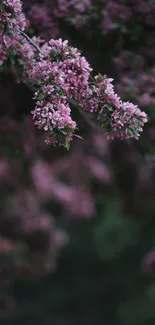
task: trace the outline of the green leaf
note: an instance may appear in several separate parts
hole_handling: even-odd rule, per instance
[[[46,98],[46,95],[44,93],[40,93],[37,97],[37,100],[42,100]]]
[[[101,82],[103,79],[102,75],[99,75],[97,79],[98,82]]]

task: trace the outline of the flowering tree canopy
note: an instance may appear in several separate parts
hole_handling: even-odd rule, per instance
[[[51,40],[45,44],[40,38],[33,37],[29,38],[24,32],[26,24],[20,1],[3,0],[0,9],[1,17],[0,28],[0,38],[1,42],[0,55],[1,69],[10,69],[15,75],[18,82],[23,81],[36,89],[34,96],[35,104],[35,108],[32,113],[34,122],[38,127],[44,131],[46,144],[62,145],[68,148],[71,141],[76,134],[77,126],[76,122],[72,120],[71,112],[74,106],[79,108],[94,115],[97,124],[101,127],[108,138],[117,138],[126,139],[133,138],[138,139],[143,126],[147,119],[147,115],[138,108],[138,106],[128,102],[123,102],[114,91],[112,83],[113,80],[99,74],[93,78],[91,75],[92,70],[86,60],[81,54],[79,50],[68,45],[68,41],[56,40]]]

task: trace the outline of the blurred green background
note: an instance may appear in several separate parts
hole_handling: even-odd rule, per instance
[[[98,325],[102,324],[111,325],[151,325],[155,324],[155,287],[154,278],[144,273],[142,261],[144,253],[151,249],[155,239],[155,223],[154,218],[151,218],[142,225],[137,221],[121,217],[121,206],[119,199],[100,196],[97,201],[98,211],[98,217],[90,221],[71,221],[66,225],[70,238],[70,242],[67,248],[62,251],[58,261],[57,271],[43,278],[37,279],[32,279],[22,278],[17,280],[14,285],[13,292],[19,304],[12,314],[8,315],[7,319],[1,319],[1,325],[25,325],[29,324],[38,325],[48,324],[59,325]]]

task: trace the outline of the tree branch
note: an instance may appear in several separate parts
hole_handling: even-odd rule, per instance
[[[22,35],[29,43],[30,44],[37,49],[38,52],[42,54],[41,50],[38,45],[34,43],[32,39],[24,32],[20,29],[17,30],[18,34]]]

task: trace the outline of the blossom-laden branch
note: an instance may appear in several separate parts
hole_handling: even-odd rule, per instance
[[[38,45],[24,32],[20,29],[17,29],[17,33],[18,33],[24,37],[29,43],[30,44],[35,48],[36,48],[38,52],[42,53]]]
[[[92,81],[91,72],[92,70],[85,58],[81,54],[79,50],[68,45],[68,41],[56,40],[51,40],[47,43],[41,44],[44,42],[39,38],[33,37],[32,39],[27,36],[24,31],[25,25],[25,18],[22,12],[22,8],[20,0],[3,0],[0,9],[0,38],[1,42],[0,51],[0,64],[7,66],[13,71],[18,80],[31,84],[35,84],[37,90],[35,93],[34,98],[36,105],[32,113],[34,122],[36,126],[44,131],[46,143],[59,146],[62,145],[68,148],[73,137],[76,134],[77,126],[76,122],[72,120],[70,103],[74,101],[84,114],[91,113],[99,128],[102,128],[107,137],[112,139],[117,138],[126,139],[133,138],[138,139],[143,126],[147,119],[147,115],[136,106],[131,103],[122,101],[114,91],[112,83],[113,80],[99,74]]]

